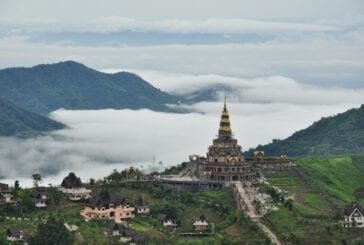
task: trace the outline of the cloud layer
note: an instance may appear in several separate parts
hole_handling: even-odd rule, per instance
[[[178,105],[178,107],[186,108],[200,113],[178,114],[157,112],[146,110],[96,110],[74,111],[61,109],[52,113],[51,117],[70,126],[66,129],[54,132],[46,136],[29,139],[0,138],[0,176],[10,178],[4,181],[12,182],[17,177],[27,184],[32,184],[28,177],[35,172],[39,172],[46,176],[45,183],[57,184],[68,171],[75,171],[84,179],[103,177],[116,168],[120,170],[126,166],[133,165],[149,171],[180,163],[188,160],[189,153],[204,155],[212,139],[216,135],[222,106],[223,91],[217,91],[217,99],[221,102],[205,102],[189,105]],[[231,116],[233,132],[245,150],[252,147],[270,142],[274,138],[286,138],[296,131],[305,128],[322,117],[332,115],[360,105],[364,100],[364,89],[349,89],[334,87],[323,88],[323,87],[301,84],[291,78],[279,76],[247,79],[217,75],[196,75],[155,71],[137,70],[137,73],[157,87],[172,93],[183,95],[210,88],[220,84],[231,87],[233,92],[228,94],[228,106]],[[107,69],[108,72],[114,72],[120,69]],[[164,165],[158,165],[161,160]]]
[[[244,79],[235,77],[216,75],[196,75],[177,73],[171,73],[147,70],[128,70],[138,74],[153,85],[169,93],[180,95],[186,95],[203,90],[214,88],[218,89],[220,85],[230,88],[231,94],[229,94],[230,100],[241,103],[280,103],[295,104],[318,105],[341,104],[349,103],[358,104],[364,102],[364,89],[349,89],[337,87],[324,87],[300,83],[289,77],[277,76],[263,77],[251,79]],[[225,92],[218,90],[216,100],[222,100]],[[123,70],[121,69],[105,69],[101,71],[113,73]]]

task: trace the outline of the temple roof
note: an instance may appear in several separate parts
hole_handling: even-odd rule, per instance
[[[223,110],[221,116],[219,131],[219,137],[226,136],[231,136],[232,134],[231,128],[230,125],[229,115],[226,104],[226,95],[225,98]]]
[[[72,171],[68,176],[64,178],[62,182],[61,187],[68,188],[80,188],[82,185],[81,179],[74,174]]]
[[[119,205],[126,204],[126,200],[124,197],[117,195],[109,194],[108,191],[102,190],[99,195],[91,198],[90,200],[89,198],[87,205],[93,208],[97,207],[100,208],[102,207],[109,208],[110,204],[114,204],[115,206]]]
[[[363,216],[364,214],[364,210],[358,202],[352,202],[351,204],[347,206],[344,210],[345,215],[349,216],[356,210],[358,210]]]

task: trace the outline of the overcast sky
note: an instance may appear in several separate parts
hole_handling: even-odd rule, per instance
[[[359,0],[355,1],[327,0],[303,1],[291,0],[269,1],[249,1],[187,0],[183,1],[165,0],[148,1],[144,0],[120,1],[73,1],[69,0],[59,1],[38,0],[30,1],[0,0],[0,68],[15,66],[26,66],[72,59],[83,63],[97,69],[115,68],[153,70],[167,72],[207,75],[211,74],[249,78],[264,76],[286,76],[303,83],[311,83],[325,86],[364,87],[363,77],[364,73],[364,2]]]

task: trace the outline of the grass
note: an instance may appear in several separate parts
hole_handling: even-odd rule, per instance
[[[343,207],[355,199],[355,190],[364,186],[364,174],[359,171],[349,156],[345,156],[341,157],[315,158],[306,158],[298,159],[297,162],[298,167],[303,169],[307,174],[307,181],[312,191],[327,198],[331,202],[338,207]]]
[[[288,172],[276,172],[272,173],[268,173],[265,177],[269,180],[268,181],[271,185],[279,187],[280,189],[288,191],[294,193],[298,191],[299,189],[299,184],[297,180],[293,175]]]
[[[300,199],[293,202],[293,210],[288,210],[284,205],[279,206],[279,210],[271,213],[264,217],[264,223],[274,231],[283,242],[298,244],[301,243],[305,244],[310,243],[322,244],[327,243],[338,243],[342,240],[351,241],[355,239],[364,239],[362,231],[354,229],[350,230],[342,228],[339,223],[343,215],[343,208],[356,198],[356,190],[364,185],[364,174],[358,170],[358,163],[362,163],[360,159],[353,160],[348,156],[340,156],[338,157],[330,157],[300,158],[295,161],[297,170],[301,175],[294,174],[294,171],[290,172],[268,174],[267,177],[268,182],[281,188],[292,191]]]
[[[364,155],[355,155],[351,157],[352,159],[353,164],[363,173],[364,173]]]

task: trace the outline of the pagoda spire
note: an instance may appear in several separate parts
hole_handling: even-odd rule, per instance
[[[232,134],[232,133],[230,125],[229,114],[227,109],[226,100],[226,94],[224,100],[224,105],[223,110],[221,116],[219,131],[219,137],[224,136],[229,136],[229,138]]]

